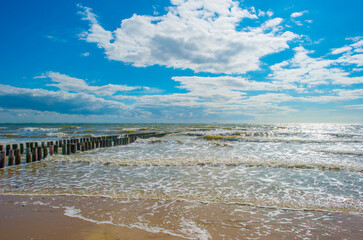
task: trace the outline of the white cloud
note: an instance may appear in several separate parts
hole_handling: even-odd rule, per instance
[[[91,55],[90,54],[89,52],[83,52],[85,53],[81,53],[81,56],[87,57]]]
[[[124,110],[126,115],[128,110],[133,108],[117,101],[107,100],[95,96],[90,94],[80,93],[71,93],[63,91],[58,91],[56,92],[43,89],[35,89],[21,88],[0,84],[0,107],[18,109],[26,109],[28,108],[33,110],[48,111],[52,111],[61,113],[82,114],[93,114],[116,113]]]
[[[336,89],[332,91],[333,95],[325,95],[310,97],[302,97],[296,98],[297,100],[311,102],[324,103],[331,102],[346,101],[359,99],[363,98],[363,89],[348,90],[344,89]]]
[[[81,92],[86,93],[92,93],[96,95],[103,96],[110,96],[116,94],[117,92],[130,91],[137,89],[141,89],[141,87],[132,87],[124,85],[118,85],[110,84],[102,86],[89,86],[84,80],[68,76],[69,75],[62,74],[55,72],[48,72],[45,76],[49,77],[54,83],[46,85],[56,87],[63,91]]]
[[[102,122],[103,123],[109,122],[109,123],[131,122],[135,122],[134,118],[136,118],[136,116],[125,116],[125,114],[113,115],[115,114],[86,114],[66,113],[62,113],[51,111],[24,109],[11,109],[8,108],[1,112],[0,113],[0,122],[28,123],[35,123],[33,122],[42,123],[83,123],[88,122],[98,123]],[[138,119],[142,119],[142,116],[137,116],[137,120]]]
[[[273,16],[274,13],[270,10],[266,12],[259,10],[258,11],[258,15],[259,17],[263,17],[267,15],[269,17]]]
[[[363,110],[363,104],[359,104],[357,105],[350,105],[344,106],[348,109],[352,109]]]
[[[298,37],[297,35],[287,31],[284,32],[281,25],[282,19],[278,18],[268,20],[259,27],[249,28],[239,31],[235,29],[244,18],[256,19],[258,18],[252,9],[242,9],[237,1],[225,0],[200,1],[196,0],[182,1],[172,0],[173,6],[169,7],[167,14],[160,16],[142,16],[134,14],[131,18],[122,20],[121,27],[113,31],[105,30],[98,22],[90,8],[81,7],[83,19],[90,22],[90,29],[82,34],[82,38],[89,42],[97,43],[98,47],[103,48],[109,59],[131,63],[135,66],[140,67],[159,65],[182,69],[191,69],[197,72],[226,73],[242,73],[259,69],[261,57],[289,48],[287,42]],[[272,12],[265,13],[271,17]]]
[[[39,75],[41,76],[36,76],[32,78],[34,79],[45,79],[48,77],[44,75]]]
[[[363,83],[363,77],[357,76],[350,76],[350,71],[344,69],[348,65],[354,65],[359,67],[363,65],[363,54],[357,54],[348,52],[342,56],[334,60],[330,59],[318,58],[320,57],[315,58],[308,56],[311,52],[302,47],[298,47],[294,49],[295,51],[295,56],[291,59],[271,66],[272,73],[268,76],[272,79],[292,83],[299,83],[309,85],[334,84],[347,85]]]
[[[352,47],[348,46],[344,46],[344,47],[333,49],[332,49],[331,53],[334,55],[339,54],[352,50]]]
[[[270,93],[268,94],[262,93],[256,96],[249,97],[247,93],[253,91],[255,95],[257,91],[275,91],[279,92],[284,90],[297,89],[297,87],[288,83],[276,82],[261,82],[253,81],[240,77],[220,76],[222,77],[202,77],[195,76],[191,77],[172,77],[173,80],[180,83],[179,88],[188,91],[185,93],[178,93],[159,95],[129,96],[115,96],[115,98],[124,100],[126,99],[136,101],[133,105],[136,109],[167,109],[169,116],[173,111],[175,115],[180,111],[206,115],[211,114],[240,114],[252,116],[263,113],[270,114],[279,112],[283,113],[294,111],[288,107],[282,107],[277,105],[282,101],[292,99],[288,95],[280,93]]]
[[[215,90],[220,91],[227,89],[233,91],[277,91],[289,89],[298,89],[295,85],[279,82],[260,82],[248,80],[242,77],[220,76],[222,77],[203,77],[194,76],[190,77],[173,77],[172,79],[178,82],[181,84],[180,88],[186,89],[195,92],[199,91],[203,91],[210,92]]]
[[[306,9],[305,11],[297,12],[295,12],[291,14],[291,18],[295,18],[300,17],[306,13],[308,13],[308,12]]]

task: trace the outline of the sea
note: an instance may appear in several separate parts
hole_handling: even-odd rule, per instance
[[[0,195],[24,195],[34,197],[34,201],[26,204],[48,205],[57,208],[63,208],[65,215],[93,222],[146,230],[150,232],[164,233],[188,239],[363,239],[363,124],[318,124],[0,124],[0,144],[50,141],[74,138],[156,132],[167,134],[159,138],[138,139],[131,144],[91,150],[70,155],[54,155],[37,162],[0,169]],[[58,196],[66,196],[68,200],[58,201]]]

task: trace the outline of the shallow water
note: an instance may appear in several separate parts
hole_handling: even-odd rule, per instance
[[[264,221],[276,221],[282,217],[277,212],[281,211],[300,212],[296,219],[302,218],[299,224],[308,224],[315,216],[308,214],[318,212],[322,217],[334,214],[349,214],[362,220],[363,206],[363,147],[363,124],[292,124],[250,125],[246,124],[190,125],[185,124],[153,125],[102,124],[68,126],[54,124],[50,125],[0,125],[0,140],[2,144],[29,141],[43,141],[54,140],[70,137],[111,135],[139,132],[168,132],[166,136],[161,138],[139,139],[132,144],[109,148],[99,149],[67,156],[59,155],[49,157],[41,162],[1,169],[0,194],[32,194],[94,196],[104,196],[116,199],[137,199],[159,201],[183,201],[199,205],[203,203],[214,204],[228,204],[231,214],[236,213],[241,206],[268,210]],[[209,238],[214,231],[200,224],[194,226],[205,234],[195,238]],[[185,215],[183,225],[187,224],[193,218],[189,215]],[[193,238],[190,234],[177,232],[177,235]],[[136,218],[131,225],[142,224]],[[175,233],[165,225],[159,227]],[[150,226],[154,226],[156,222],[149,220]],[[101,219],[100,212],[94,220]],[[309,237],[307,231],[301,237]],[[144,221],[143,226],[148,223]]]

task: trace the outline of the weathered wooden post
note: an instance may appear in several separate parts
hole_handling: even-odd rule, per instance
[[[18,144],[12,144],[12,148],[15,152],[16,149],[18,149]]]
[[[71,153],[71,145],[72,144],[68,143],[66,144],[67,154],[68,155],[72,154]]]
[[[31,162],[31,154],[30,150],[31,152],[30,148],[27,148],[26,151],[26,162],[29,163]]]
[[[9,145],[6,145],[6,156],[9,156],[10,148],[11,150],[11,145],[7,144]]]
[[[48,155],[48,148],[45,147],[43,150],[43,158],[46,158]]]
[[[71,146],[71,153],[76,153],[77,149],[76,147],[76,143],[72,143]]]
[[[5,166],[5,159],[6,155],[4,151],[1,151],[0,154],[0,168],[4,168]]]
[[[54,154],[58,154],[58,145],[54,145]]]
[[[21,150],[17,149],[15,151],[14,149],[15,159],[15,165],[17,165],[21,164],[21,160],[20,151]]]
[[[65,155],[67,154],[67,150],[66,145],[62,145],[62,154]]]
[[[8,161],[8,165],[10,166],[14,165],[14,150],[12,149],[9,150]]]
[[[38,149],[34,148],[32,150],[32,162],[33,162],[37,161],[38,157],[37,156],[37,150]]]
[[[22,143],[20,143],[20,154],[24,154],[24,144]]]
[[[42,147],[37,147],[37,160],[40,161],[41,161],[42,157],[43,159],[42,154]]]
[[[82,152],[86,150],[85,147],[85,142],[81,142],[81,150]]]
[[[49,155],[53,156],[52,155],[54,154],[54,149],[53,151],[54,147],[52,144],[49,146]]]

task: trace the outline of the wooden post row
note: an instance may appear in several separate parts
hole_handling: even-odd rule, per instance
[[[123,145],[125,145],[136,141],[137,138],[148,138],[153,136],[158,137],[164,136],[166,134],[160,134],[150,133],[148,134],[133,134],[122,136],[122,137],[113,135],[113,136],[92,137],[88,138],[70,139],[66,139],[54,141],[42,142],[40,144],[37,142],[29,142],[17,144],[7,144],[4,150],[4,145],[0,145],[0,168],[5,167],[6,157],[7,155],[8,159],[8,164],[9,166],[21,164],[21,155],[25,153],[26,163],[37,161],[45,158],[50,155],[58,154],[60,146],[62,149],[62,154],[65,155],[73,154],[79,151],[85,151],[90,150],[96,148],[102,148]]]

